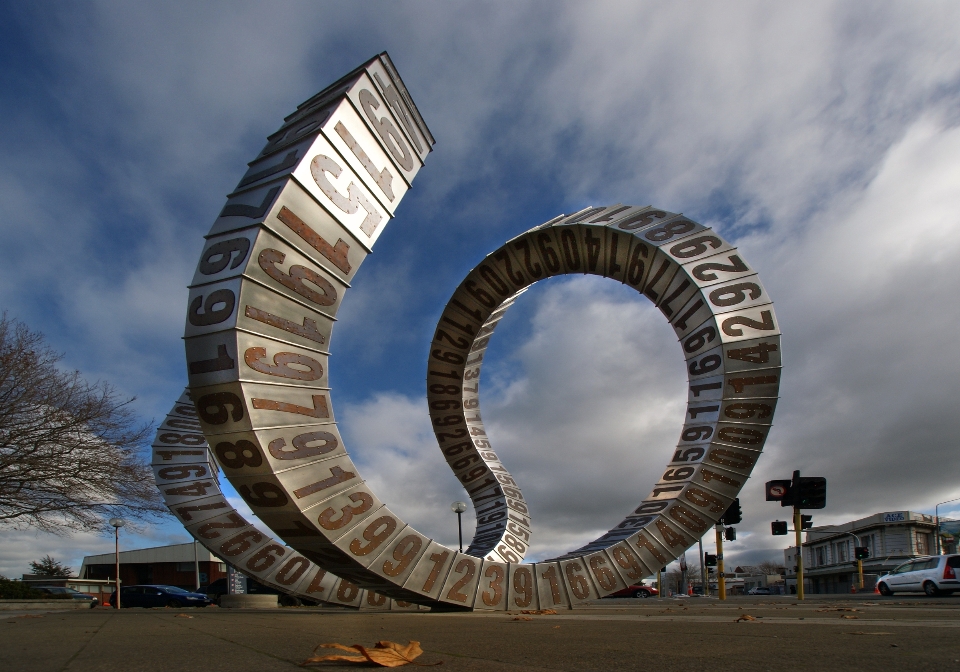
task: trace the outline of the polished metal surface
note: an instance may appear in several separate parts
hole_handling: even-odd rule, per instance
[[[442,455],[472,501],[478,525],[467,552],[455,552],[413,529],[372,492],[349,455],[336,425],[327,373],[333,322],[354,275],[397,209],[434,141],[388,56],[382,53],[301,105],[267,141],[212,226],[191,284],[184,336],[191,396],[161,425],[155,446],[155,477],[167,503],[189,530],[233,565],[295,593],[361,609],[407,609],[413,604],[459,609],[570,608],[639,581],[678,556],[716,522],[747,479],[766,440],[776,407],[781,363],[779,329],[770,299],[755,272],[719,234],[683,215],[648,206],[602,205],[556,217],[521,234],[483,259],[468,273],[443,311],[430,344],[426,380],[429,415]],[[689,379],[687,410],[678,445],[668,449],[668,464],[651,493],[616,526],[593,541],[554,560],[523,565],[533,539],[531,517],[519,484],[490,441],[479,404],[483,358],[507,309],[532,283],[550,276],[580,273],[606,276],[633,287],[659,307],[678,335]],[[287,543],[285,547],[235,514],[218,489],[220,468],[253,511]]]

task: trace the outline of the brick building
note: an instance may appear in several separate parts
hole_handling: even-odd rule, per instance
[[[120,552],[120,575],[121,585],[153,584],[158,585],[172,585],[192,591],[195,587],[195,549],[200,573],[200,586],[206,586],[218,579],[226,577],[226,565],[202,546],[188,543]],[[96,580],[115,579],[115,554],[110,553],[85,557],[79,572],[79,578]]]

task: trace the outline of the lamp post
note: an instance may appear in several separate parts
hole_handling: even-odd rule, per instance
[[[451,504],[451,510],[457,514],[458,518],[459,548],[462,553],[462,514],[467,508],[466,502],[456,501]]]
[[[120,584],[119,569],[120,565],[119,560],[119,528],[125,525],[126,521],[121,518],[111,518],[108,523],[115,528],[115,581],[116,605],[116,609],[120,610]]]
[[[935,530],[937,555],[942,554],[941,546],[940,525],[938,509],[940,505],[957,501],[960,501],[960,498],[956,498],[938,503],[935,508],[936,532]]]

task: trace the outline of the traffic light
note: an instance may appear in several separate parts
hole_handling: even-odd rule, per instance
[[[720,522],[725,525],[732,525],[739,524],[742,520],[742,512],[738,498],[735,498],[721,518]]]
[[[806,509],[822,509],[826,507],[826,479],[823,477],[799,477],[794,480],[793,488],[796,492],[796,497],[795,506]]]
[[[870,556],[868,547],[859,547],[855,547],[854,552],[855,559],[860,560],[866,559]]]
[[[725,527],[724,530],[724,538],[728,541],[732,541],[736,540],[736,529],[733,527]]]
[[[704,555],[704,566],[709,567],[713,567],[717,566],[718,561],[717,556],[718,555],[706,553]]]
[[[771,524],[772,535],[777,536],[788,535],[788,525],[787,521],[773,521]]]
[[[802,514],[800,518],[801,518],[801,530],[810,529],[813,527],[812,519],[812,515]]]

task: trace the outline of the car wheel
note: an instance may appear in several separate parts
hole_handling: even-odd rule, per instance
[[[878,585],[878,589],[881,594],[885,596],[889,596],[893,595],[893,592],[885,583],[881,583]]]
[[[649,597],[649,593],[643,590],[639,590],[634,593],[634,597],[644,599]]]
[[[167,602],[167,606],[171,608],[180,608],[183,606],[181,602],[180,601],[175,599],[172,599]]]
[[[940,592],[935,583],[928,581],[923,586],[924,593],[929,597],[936,597],[940,595]]]

